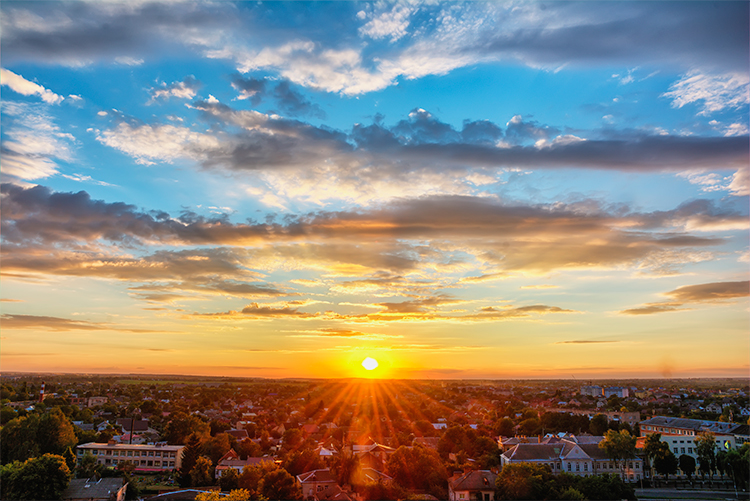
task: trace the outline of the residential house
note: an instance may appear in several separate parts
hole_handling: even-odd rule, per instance
[[[453,474],[455,475],[449,479],[448,485],[450,501],[494,501],[497,474],[487,470],[471,470],[466,472]]]
[[[301,486],[303,499],[308,500],[318,498],[326,490],[338,485],[335,477],[329,468],[321,469],[306,472],[296,476],[297,481]]]
[[[220,458],[215,467],[215,478],[220,478],[223,472],[231,468],[236,470],[241,473],[245,466],[250,466],[250,467],[259,465],[265,461],[274,462],[273,458],[267,457],[249,457],[244,460],[240,459],[239,455],[231,448],[225,455]]]

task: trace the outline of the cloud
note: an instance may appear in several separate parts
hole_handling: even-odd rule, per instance
[[[409,19],[415,9],[406,4],[398,4],[394,5],[385,5],[386,8],[370,16],[369,20],[358,29],[361,36],[377,39],[387,38],[394,42],[405,36],[409,25]],[[357,17],[365,18],[369,16],[362,10]],[[380,5],[375,3],[375,8],[379,10]]]
[[[325,118],[325,113],[318,105],[314,104],[308,100],[301,94],[292,89],[289,81],[284,80],[275,87],[273,94],[276,99],[280,109],[288,115],[295,116],[302,116],[307,115],[319,118]]]
[[[692,103],[701,103],[700,115],[708,115],[728,108],[735,109],[750,105],[750,76],[746,73],[734,72],[717,75],[705,74],[695,69],[686,74],[678,81],[672,84],[669,89],[662,97],[672,98],[672,107],[679,108]]]
[[[200,313],[196,312],[189,316],[192,318],[205,318],[225,320],[246,319],[290,318],[308,319],[317,317],[317,314],[302,312],[295,308],[288,306],[283,306],[277,308],[256,303],[251,303],[240,311],[231,310],[221,313]]]
[[[236,99],[245,100],[249,100],[253,106],[257,106],[266,95],[266,80],[262,79],[248,78],[244,78],[240,75],[233,75],[231,84],[234,89],[240,92],[240,96]]]
[[[49,104],[57,104],[64,100],[63,96],[58,95],[42,86],[27,80],[13,72],[4,68],[0,68],[0,84],[8,87],[15,92],[26,96],[33,95],[38,95],[45,102]]]
[[[188,76],[181,82],[174,82],[169,85],[162,83],[161,87],[152,89],[150,91],[152,102],[161,99],[167,99],[171,97],[175,97],[181,99],[191,99],[195,97],[198,89],[201,87],[201,83],[192,76]]]
[[[42,105],[32,105],[4,100],[2,104],[2,111],[5,119],[3,124],[6,137],[2,143],[2,175],[25,181],[46,178],[58,173],[60,161],[72,161],[72,155],[70,145],[76,140],[72,135],[62,132],[51,117],[45,113]]]
[[[3,329],[44,329],[59,332],[80,330],[109,331],[116,331],[138,333],[145,333],[164,332],[150,329],[123,328],[110,323],[100,323],[67,319],[58,317],[29,315],[2,314],[0,317]]]
[[[561,341],[554,344],[597,344],[616,343],[621,342],[618,340],[572,340],[568,341]]]
[[[739,281],[735,282],[720,282],[683,286],[664,294],[672,298],[671,302],[649,303],[641,307],[621,311],[620,314],[633,315],[647,315],[657,313],[687,310],[681,306],[699,303],[722,303],[736,299],[750,296],[750,281]]]

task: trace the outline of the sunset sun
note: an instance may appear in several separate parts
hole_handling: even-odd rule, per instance
[[[368,357],[363,360],[361,364],[366,370],[371,371],[377,368],[379,364],[378,364],[377,360],[374,359],[370,357]]]

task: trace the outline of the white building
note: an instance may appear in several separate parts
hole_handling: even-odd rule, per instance
[[[87,452],[93,455],[102,466],[115,468],[122,462],[129,461],[135,465],[135,470],[143,472],[154,472],[179,469],[181,466],[182,452],[185,447],[184,445],[138,444],[118,444],[111,441],[107,444],[92,442],[77,446],[77,455],[79,463]]]

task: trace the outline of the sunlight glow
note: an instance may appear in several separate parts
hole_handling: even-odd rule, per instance
[[[362,365],[366,370],[371,371],[377,368],[379,364],[378,364],[377,360],[374,359],[370,357],[366,357],[362,362]]]

